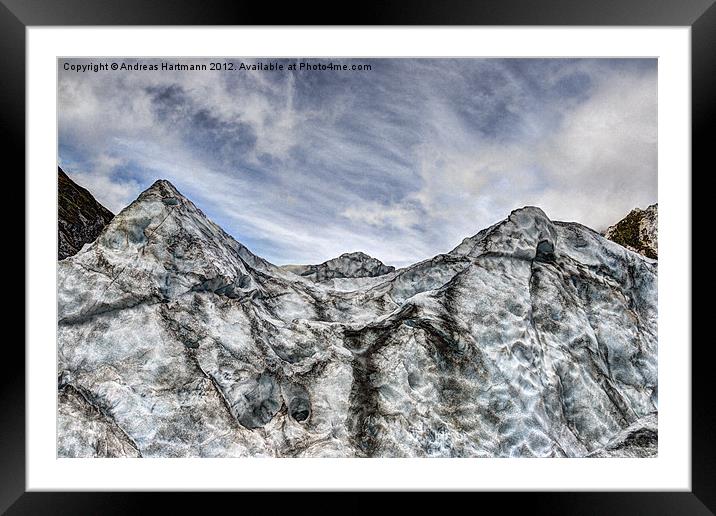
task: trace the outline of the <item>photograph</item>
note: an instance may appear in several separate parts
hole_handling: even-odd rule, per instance
[[[644,458],[658,458],[658,58],[238,57],[104,57],[57,57],[57,359],[56,450],[57,458]]]

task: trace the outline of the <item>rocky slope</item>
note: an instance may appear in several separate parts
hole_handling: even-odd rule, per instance
[[[103,206],[85,189],[75,183],[58,166],[58,259],[62,260],[77,253],[85,244],[94,241],[102,230],[109,222],[113,218],[113,214]]]
[[[508,218],[467,239],[451,252],[370,279],[370,283],[345,289],[277,267],[255,255],[216,226],[167,181],[158,181],[111,221],[93,244],[58,264],[58,322],[59,456],[213,457],[217,456],[444,457],[528,457],[651,456],[656,455],[657,367],[657,264],[629,251],[580,224],[552,222],[539,208],[528,207],[512,212]],[[346,271],[340,261],[325,268]]]
[[[627,216],[616,224],[608,228],[604,234],[605,237],[633,251],[652,259],[658,259],[658,204],[654,204],[643,210],[636,208],[630,212]]]

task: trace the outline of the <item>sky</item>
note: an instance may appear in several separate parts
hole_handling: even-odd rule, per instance
[[[391,265],[402,266],[451,250],[464,238],[508,216],[512,210],[528,205],[541,207],[552,220],[576,221],[601,232],[636,207],[644,208],[657,201],[657,60],[651,59],[221,59],[234,63],[234,70],[213,71],[107,70],[78,72],[64,69],[65,65],[111,62],[104,59],[59,59],[58,101],[59,164],[67,174],[116,214],[159,178],[169,180],[217,224],[258,255],[276,264],[321,262],[346,252],[363,251]],[[113,59],[127,64],[208,63],[217,59]],[[347,63],[349,70],[287,70],[290,63]],[[282,63],[285,70],[239,70],[239,64]],[[352,64],[370,64],[370,70],[351,71]]]

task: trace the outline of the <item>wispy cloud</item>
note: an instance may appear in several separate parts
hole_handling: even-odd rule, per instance
[[[167,178],[229,232],[261,256],[278,263],[319,262],[346,251],[362,250],[392,264],[403,265],[450,249],[463,238],[506,216],[511,210],[528,204],[541,206],[552,218],[578,221],[600,230],[633,208],[657,201],[656,142],[656,60],[391,59],[370,61],[371,72],[140,72],[60,73],[59,95],[60,159],[67,172],[114,212],[122,208],[159,177]]]

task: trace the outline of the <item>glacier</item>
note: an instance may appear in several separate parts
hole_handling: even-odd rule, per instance
[[[525,207],[463,241],[451,251],[397,270],[361,253],[351,253],[317,266],[276,266],[253,253],[221,229],[167,181],[159,180],[110,221],[93,243],[58,263],[58,457],[652,457],[657,455],[657,261],[627,249],[580,224],[552,221],[537,207]]]

